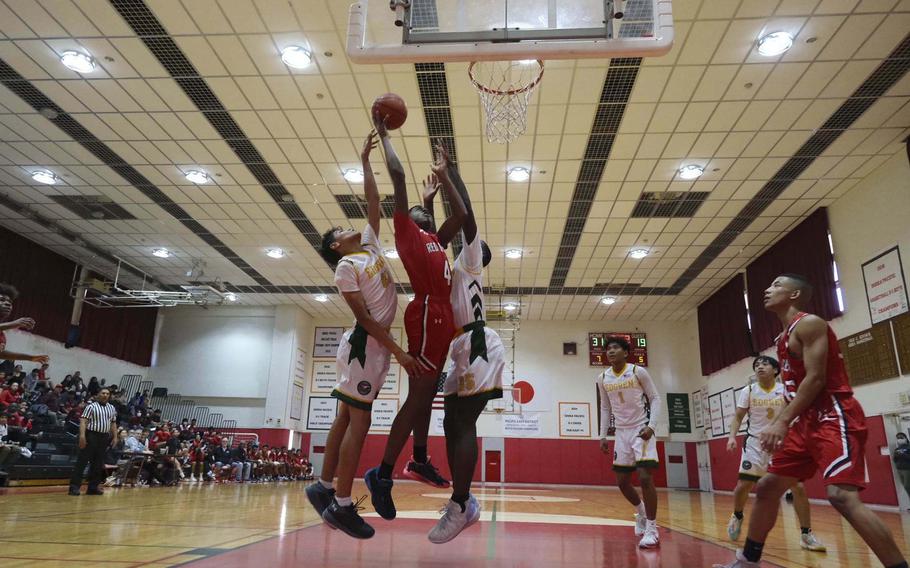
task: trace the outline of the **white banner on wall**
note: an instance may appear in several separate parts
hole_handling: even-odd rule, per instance
[[[372,403],[371,424],[370,430],[380,430],[387,431],[390,429],[399,408],[399,399],[386,399],[378,398]]]
[[[697,390],[692,393],[694,427],[696,430],[704,427],[704,416],[702,402],[702,390]]]
[[[560,432],[560,437],[591,437],[591,430],[590,403],[584,402],[559,402]]]
[[[431,433],[438,435],[444,435],[444,411],[440,410],[433,410],[431,414]]]
[[[314,361],[310,390],[311,393],[330,393],[333,389],[337,381],[336,372],[336,364],[333,359],[332,361]]]
[[[712,437],[716,437],[724,435],[725,431],[720,393],[716,393],[708,397],[709,403],[709,409],[711,432]]]
[[[521,415],[513,414],[504,414],[502,424],[503,435],[507,437],[532,437],[539,436],[541,432],[540,423],[540,413],[525,412]]]
[[[307,418],[307,430],[329,430],[337,414],[338,400],[332,397],[310,397]]]
[[[872,325],[892,318],[910,310],[906,285],[904,278],[899,248],[895,247],[862,264],[862,268],[867,298]]]
[[[346,328],[340,327],[316,327],[314,341],[314,357],[333,358],[336,356],[338,345]]]
[[[396,362],[392,360],[384,382],[381,388],[380,393],[384,395],[398,395],[400,391],[400,378],[401,370],[400,365]]]
[[[732,388],[721,391],[721,402],[723,421],[723,430],[724,434],[729,434],[729,426],[735,413],[735,397],[733,389]]]

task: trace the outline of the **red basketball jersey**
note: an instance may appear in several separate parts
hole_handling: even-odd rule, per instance
[[[852,396],[853,393],[845,367],[837,338],[830,326],[827,326],[828,351],[826,365],[826,385],[809,408],[822,411],[826,411],[831,407],[832,395],[845,396]],[[793,399],[799,386],[806,376],[804,360],[792,356],[789,350],[789,337],[798,322],[809,314],[801,311],[777,339],[777,352],[781,367],[781,377],[786,390],[786,396],[788,401]]]
[[[451,288],[451,272],[447,255],[436,235],[420,229],[407,213],[401,213],[396,211],[393,216],[396,247],[409,278],[415,296],[435,296],[449,299]]]

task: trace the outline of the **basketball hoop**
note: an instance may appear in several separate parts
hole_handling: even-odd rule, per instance
[[[528,104],[532,94],[542,79],[544,68],[543,60],[520,61],[475,61],[470,64],[468,72],[471,82],[478,91],[485,113],[485,130],[488,141],[496,143],[508,143],[524,133],[527,127]]]

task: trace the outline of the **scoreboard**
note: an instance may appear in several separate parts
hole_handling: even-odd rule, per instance
[[[593,367],[605,367],[610,365],[607,356],[607,340],[611,337],[620,337],[626,340],[630,345],[630,350],[628,362],[634,364],[647,367],[648,363],[646,334],[639,332],[630,333],[620,332],[609,332],[605,333],[589,333],[589,365]]]

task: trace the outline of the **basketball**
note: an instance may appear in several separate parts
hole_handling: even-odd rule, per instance
[[[376,98],[372,106],[372,113],[386,118],[386,127],[390,130],[394,130],[400,128],[405,122],[407,118],[407,107],[403,99],[398,95],[394,93],[386,93]]]

